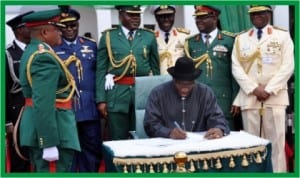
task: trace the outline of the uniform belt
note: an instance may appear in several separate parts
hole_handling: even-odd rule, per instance
[[[70,99],[69,101],[63,102],[56,102],[55,105],[56,108],[67,109],[72,109],[72,102]],[[33,107],[33,105],[32,98],[25,98],[25,106],[28,106]]]
[[[131,85],[135,84],[135,77],[129,77],[125,76],[120,79],[114,82],[117,84],[126,85]]]

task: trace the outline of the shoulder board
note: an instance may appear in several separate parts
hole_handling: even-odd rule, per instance
[[[198,33],[199,34],[192,35],[188,37],[185,39],[186,41],[190,39],[194,38],[200,34]]]
[[[93,38],[89,38],[84,36],[81,36],[81,38],[94,42],[96,42]]]
[[[190,30],[189,30],[185,28],[176,28],[177,31],[183,33],[190,35],[188,34],[190,34]]]
[[[287,32],[288,30],[275,26],[273,26],[274,29],[283,31]]]
[[[154,30],[147,28],[140,28],[143,30],[148,31],[154,33],[155,33]]]
[[[236,37],[237,35],[237,33],[235,33],[227,31],[221,31],[222,34],[232,37]]]
[[[235,37],[244,33],[246,33],[253,28],[249,28],[251,29],[244,30],[240,32],[235,33],[236,36]]]
[[[110,28],[105,30],[103,31],[105,32],[115,30],[118,28]]]

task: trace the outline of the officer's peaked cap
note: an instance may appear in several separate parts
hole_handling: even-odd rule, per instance
[[[141,8],[140,10],[140,5],[118,5],[114,7],[119,11],[123,11],[127,13],[133,13],[138,14],[142,13]]]
[[[25,24],[26,23],[22,22],[22,18],[27,15],[32,13],[35,11],[30,11],[25,13],[24,13],[17,16],[13,18],[6,22],[6,24],[12,28],[14,30],[21,27],[25,25]]]
[[[211,15],[218,16],[221,12],[221,10],[216,7],[212,6],[204,5],[198,5],[194,6],[195,8],[195,14],[194,12],[193,16],[198,16]]]
[[[173,14],[176,12],[176,7],[173,5],[157,5],[155,6],[151,6],[150,9],[151,13],[155,15]]]
[[[267,11],[272,12],[272,7],[269,5],[250,5],[250,7],[248,11],[248,13],[260,12]]]
[[[55,9],[53,10],[37,11],[25,16],[22,18],[22,22],[24,22],[27,27],[32,27],[44,25],[53,25],[61,27],[65,27],[65,25],[60,23],[61,13],[62,13],[60,9]]]

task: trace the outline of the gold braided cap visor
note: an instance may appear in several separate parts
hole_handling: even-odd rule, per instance
[[[268,7],[264,6],[259,6],[255,7],[251,7],[248,11],[248,13],[251,13],[265,11],[272,11],[272,9]]]
[[[126,10],[123,10],[127,13],[137,14],[141,14],[143,12],[141,11]]]
[[[67,17],[69,18],[64,18],[59,21],[62,23],[68,22],[72,21],[76,21],[78,19],[75,17]]]

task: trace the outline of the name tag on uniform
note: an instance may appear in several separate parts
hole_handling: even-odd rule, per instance
[[[262,63],[265,64],[271,64],[273,61],[272,57],[264,56],[266,57],[262,57]]]

